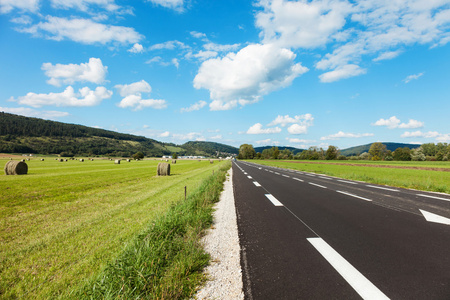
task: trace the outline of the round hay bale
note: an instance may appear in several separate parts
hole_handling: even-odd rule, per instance
[[[215,162],[212,160],[210,160],[210,164],[213,164]]]
[[[21,161],[8,161],[5,166],[4,171],[5,171],[5,175],[22,175],[27,174],[28,170],[28,167],[26,163]]]
[[[159,163],[157,167],[157,175],[160,176],[170,176],[170,164],[166,163]]]
[[[118,160],[115,160],[115,164],[120,164],[120,160],[116,159]]]
[[[84,162],[84,159],[79,159],[80,162]]]
[[[65,160],[63,159],[59,159],[59,162],[63,162]]]
[[[42,158],[41,157],[41,161],[44,161],[46,159]]]
[[[176,160],[172,160],[172,164],[176,164],[177,161]]]
[[[30,161],[30,158],[25,159],[28,161]]]
[[[126,159],[127,163],[128,162],[132,161],[130,159]]]

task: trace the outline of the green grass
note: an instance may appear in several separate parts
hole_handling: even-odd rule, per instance
[[[207,161],[177,161],[177,165],[172,165],[171,177],[156,177],[157,161],[135,161],[128,163],[123,161],[119,166],[108,160],[58,162],[47,157],[44,162],[37,160],[26,161],[29,167],[28,175],[18,176],[0,176],[0,297],[5,299],[12,298],[29,298],[40,299],[66,297],[68,292],[84,284],[86,279],[95,277],[110,263],[116,259],[127,244],[174,205],[184,199],[184,186],[188,186],[188,194],[194,193],[212,173],[220,168],[220,163],[211,164]],[[8,160],[0,160],[0,166],[4,165]]]
[[[333,162],[328,165],[329,161],[322,161],[328,164],[317,164],[299,161],[254,160],[253,162],[265,165],[273,166],[328,175],[346,179],[362,181],[377,184],[428,191],[450,193],[450,172],[446,171],[437,171],[414,169],[382,168],[362,166],[340,165],[335,164],[341,162]],[[388,165],[410,167],[422,167],[443,168],[450,167],[450,162],[419,162],[376,162],[364,161],[359,164],[368,163],[372,165]],[[345,164],[354,163],[351,161],[345,162]]]

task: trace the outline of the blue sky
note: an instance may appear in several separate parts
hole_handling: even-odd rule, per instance
[[[355,1],[333,0],[305,1],[270,0],[238,0],[216,1],[194,0],[140,0],[130,1],[108,0],[0,0],[0,111],[146,136],[161,141],[179,144],[193,140],[212,141],[237,146],[247,142],[255,146],[276,145],[303,148],[333,145],[343,148],[379,141],[412,143],[450,142],[450,0],[369,0]]]

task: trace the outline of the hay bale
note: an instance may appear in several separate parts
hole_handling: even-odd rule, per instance
[[[215,162],[212,160],[210,160],[210,164],[213,164]]]
[[[160,176],[170,176],[170,164],[166,163],[159,163],[157,167],[157,175]]]
[[[41,157],[41,161],[44,161],[46,159],[42,158]]]
[[[130,159],[126,159],[127,163],[128,162],[132,161]]]
[[[177,161],[176,160],[172,160],[172,164],[176,164]]]
[[[84,162],[84,159],[79,159],[80,162]]]
[[[65,160],[61,158],[60,160],[59,158],[59,162],[63,162]]]
[[[120,160],[116,159],[118,160],[115,160],[115,164],[120,164]]]
[[[4,167],[5,175],[22,175],[27,174],[28,170],[28,167],[26,163],[21,161],[8,161]]]

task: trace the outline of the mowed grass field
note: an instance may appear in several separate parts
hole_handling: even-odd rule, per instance
[[[447,193],[450,194],[450,162],[396,162],[354,161],[300,161],[254,160],[253,162],[265,165],[316,173],[328,175],[346,179],[362,181],[377,184],[428,191]]]
[[[227,162],[211,164],[207,161],[188,161],[178,160],[176,164],[171,165],[171,177],[156,177],[157,164],[161,161],[149,160],[127,162],[122,160],[120,165],[109,160],[79,161],[58,162],[52,158],[46,158],[44,162],[34,158],[26,162],[29,168],[28,175],[12,176],[0,175],[0,298],[19,298],[34,299],[63,298],[70,292],[84,285],[88,279],[94,278],[107,264],[115,259],[127,245],[144,229],[176,203],[184,200],[184,186],[187,186],[188,194],[195,191],[205,179]],[[4,166],[8,160],[0,160],[0,167]]]

